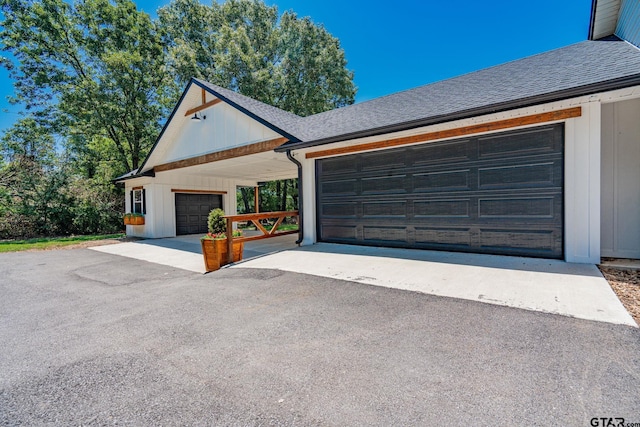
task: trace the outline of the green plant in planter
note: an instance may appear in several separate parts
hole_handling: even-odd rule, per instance
[[[207,224],[209,233],[201,237],[201,244],[205,267],[205,271],[209,272],[216,270],[230,262],[229,255],[232,255],[233,262],[237,262],[242,260],[244,242],[233,242],[232,254],[228,253],[226,229],[227,223],[222,209],[217,208],[212,210],[209,214]],[[243,233],[239,230],[235,230],[232,237],[241,237]]]
[[[226,233],[208,233],[202,237],[201,236],[201,240],[222,240],[226,239]],[[241,230],[234,230],[233,233],[233,237],[242,237],[242,234],[243,235]]]
[[[224,217],[225,214],[223,210],[219,208],[217,208],[210,211],[207,223],[209,232],[200,239],[205,240],[221,240],[226,239],[226,220]],[[243,233],[239,230],[234,230],[233,237],[241,237]]]
[[[211,210],[209,214],[207,223],[208,227],[208,232],[211,234],[220,234],[226,232],[226,221],[224,218],[225,213],[222,209],[218,208]]]

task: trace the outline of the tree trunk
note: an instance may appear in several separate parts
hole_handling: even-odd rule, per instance
[[[244,213],[250,213],[251,211],[250,206],[249,195],[248,197],[249,188],[245,187],[241,187],[240,190],[243,203],[244,207]]]
[[[283,188],[281,202],[281,211],[286,211],[287,205],[287,196],[288,191],[287,189],[289,180],[284,180],[283,183]]]
[[[298,188],[299,184],[298,179],[293,179],[292,182],[292,194],[293,210],[297,210],[299,205],[298,204],[298,200],[299,190]]]

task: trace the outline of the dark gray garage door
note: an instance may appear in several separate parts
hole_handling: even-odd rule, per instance
[[[222,196],[217,194],[193,194],[175,193],[176,217],[176,235],[207,233],[207,218],[210,211],[215,208],[222,208]]]
[[[318,232],[319,240],[327,242],[446,250],[559,258],[563,256],[563,144],[564,126],[560,124],[521,131],[495,134],[444,142],[323,159],[317,162]]]

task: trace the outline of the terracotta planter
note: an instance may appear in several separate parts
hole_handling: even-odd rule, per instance
[[[145,224],[145,220],[144,216],[134,216],[132,217],[131,218],[131,225],[143,225]]]
[[[127,215],[125,215],[123,219],[124,219],[124,225],[131,225],[131,217]]]
[[[227,240],[225,239],[216,240],[206,239],[202,239],[201,243],[206,272],[218,270],[222,266],[228,264],[227,259]],[[233,242],[233,262],[237,262],[241,260],[243,255],[243,250],[244,242]]]

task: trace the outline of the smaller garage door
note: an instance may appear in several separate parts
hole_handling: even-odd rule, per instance
[[[222,208],[222,196],[217,194],[193,194],[175,193],[176,219],[176,235],[197,234],[203,234],[207,232],[207,218],[210,211],[215,208]]]

